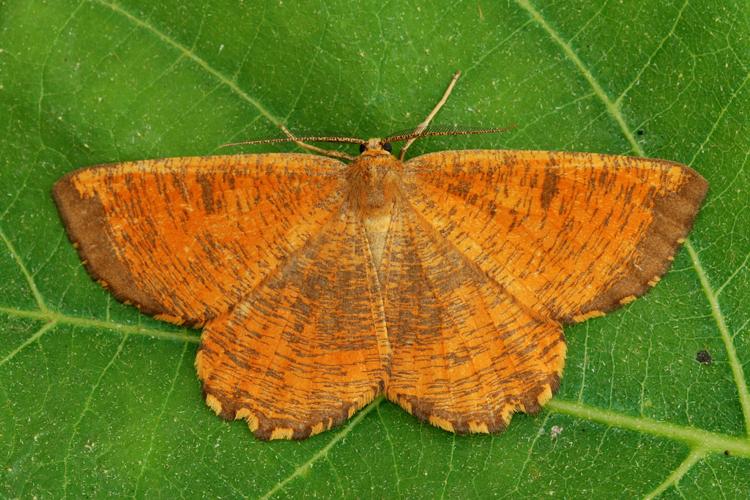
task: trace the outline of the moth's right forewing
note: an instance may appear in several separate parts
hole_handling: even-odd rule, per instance
[[[559,322],[576,322],[605,313],[642,295],[658,282],[671,263],[674,253],[689,231],[707,189],[707,183],[698,173],[688,167],[663,160],[583,153],[561,153],[542,151],[447,151],[414,158],[405,164],[404,185],[410,203],[440,234],[504,288],[520,303]]]

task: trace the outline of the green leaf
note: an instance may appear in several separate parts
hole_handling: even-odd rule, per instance
[[[423,2],[266,1],[150,2],[142,0],[0,0],[0,433],[0,495],[8,497],[120,495],[234,497],[305,495],[362,497],[513,496],[747,496],[750,486],[750,399],[746,374],[750,371],[750,272],[750,167],[750,21],[746,2],[701,0],[668,2],[458,1]],[[416,125],[434,105],[456,68],[465,73],[436,123],[472,127],[518,125],[503,135],[421,140],[411,153],[477,147],[585,151],[652,156],[690,164],[708,179],[711,191],[693,232],[670,272],[651,293],[614,314],[566,329],[569,345],[566,373],[558,396],[536,418],[518,414],[502,435],[457,437],[423,424],[385,400],[368,406],[343,427],[302,442],[257,442],[242,422],[223,423],[204,405],[192,363],[200,332],[170,327],[119,303],[89,279],[64,232],[49,193],[53,182],[69,170],[97,163],[171,156],[213,154],[221,144],[235,140],[280,136],[280,123],[297,131],[377,137]],[[710,352],[711,365],[695,361],[700,350]],[[295,151],[293,145],[247,149]]]

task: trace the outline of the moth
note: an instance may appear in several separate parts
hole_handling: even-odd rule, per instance
[[[489,433],[504,430],[515,412],[537,413],[559,387],[566,353],[563,325],[602,315],[646,293],[669,268],[677,248],[688,233],[707,190],[707,182],[691,168],[670,161],[586,153],[498,150],[441,151],[401,161],[415,138],[442,134],[424,130],[458,79],[457,73],[439,104],[414,133],[387,139],[306,138],[359,144],[360,154],[356,158],[337,152],[351,163],[320,155],[280,153],[174,158],[100,165],[70,172],[56,183],[52,192],[68,233],[91,275],[117,297],[162,320],[203,328],[195,363],[207,405],[224,419],[244,419],[259,439],[303,439],[340,424],[381,394],[425,422],[455,433]],[[409,140],[398,158],[391,153],[391,142]]]

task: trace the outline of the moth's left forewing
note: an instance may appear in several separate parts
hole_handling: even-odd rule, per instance
[[[228,310],[317,233],[343,202],[344,164],[332,159],[303,154],[264,154],[156,159],[90,167],[69,173],[54,185],[53,194],[67,231],[92,277],[105,286],[120,300],[134,304],[143,311],[168,321],[200,325]]]
[[[575,322],[599,315],[631,301],[655,285],[670,265],[677,248],[690,230],[695,216],[707,190],[706,180],[689,167],[668,161],[598,154],[531,151],[471,150],[427,154],[408,161],[404,168],[404,191],[412,206],[445,238],[523,304],[561,322]]]

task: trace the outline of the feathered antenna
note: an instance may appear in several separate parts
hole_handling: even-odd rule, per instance
[[[419,132],[413,132],[391,136],[382,140],[385,142],[395,142],[425,137],[442,136],[471,135],[486,134],[504,132],[511,130],[516,126],[512,125],[507,127],[480,129],[458,130],[427,130]]]
[[[331,136],[314,136],[296,137],[283,125],[279,126],[288,137],[282,138],[278,138],[254,140],[223,144],[219,148],[234,146],[275,143],[293,142],[303,148],[317,153],[336,158],[349,160],[353,160],[354,157],[345,153],[333,150],[329,150],[321,148],[308,144],[303,141],[338,143],[342,143],[365,144],[367,141],[358,138]]]

